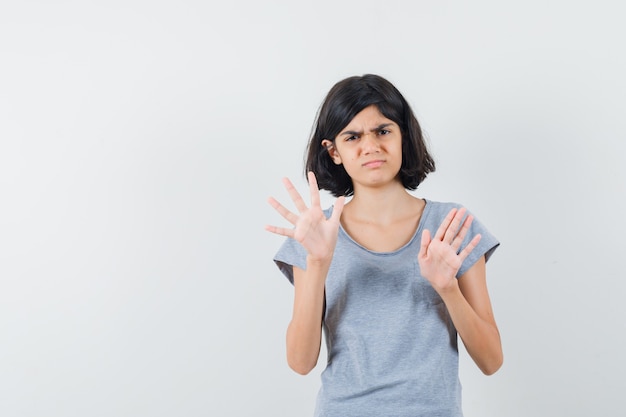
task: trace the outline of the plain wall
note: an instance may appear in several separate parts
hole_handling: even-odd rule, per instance
[[[325,355],[311,374],[303,378],[288,369],[285,359],[285,331],[291,315],[292,288],[270,260],[283,240],[264,231],[264,224],[286,224],[265,201],[270,194],[289,204],[280,179],[287,175],[306,193],[302,167],[304,148],[318,107],[331,85],[347,76],[374,72],[391,80],[412,104],[428,138],[439,168],[414,194],[436,200],[457,201],[469,207],[503,243],[487,266],[489,287],[503,342],[506,363],[496,375],[485,378],[461,348],[461,376],[466,417],[622,415],[623,357],[626,284],[623,279],[626,173],[626,80],[625,30],[617,1],[320,1],[243,1],[123,1],[2,2],[0,11],[0,416],[311,416]]]

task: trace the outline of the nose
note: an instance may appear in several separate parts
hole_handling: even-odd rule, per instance
[[[362,147],[362,151],[366,154],[373,153],[377,153],[380,149],[380,145],[377,139],[375,131],[369,133],[363,134],[361,141]]]

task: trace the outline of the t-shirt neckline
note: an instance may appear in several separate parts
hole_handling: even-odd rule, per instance
[[[431,201],[425,198],[421,198],[425,201],[425,205],[419,220],[418,225],[413,235],[407,243],[395,250],[387,252],[375,251],[365,247],[352,238],[348,232],[343,227],[340,222],[339,229],[339,233],[344,235],[348,241],[355,245],[359,248],[371,254],[381,256],[387,256],[394,255],[404,250],[412,244],[421,233],[420,233],[423,228],[426,219],[430,211],[432,205]],[[330,206],[329,215],[333,212],[334,206]]]

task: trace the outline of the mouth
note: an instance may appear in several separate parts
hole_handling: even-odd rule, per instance
[[[371,160],[373,161],[369,161],[362,164],[363,167],[370,168],[377,168],[383,165],[385,161],[383,160]]]

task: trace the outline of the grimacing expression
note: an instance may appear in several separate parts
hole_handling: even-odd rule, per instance
[[[326,139],[321,142],[326,149],[335,164],[342,165],[352,179],[355,188],[361,185],[377,186],[385,184],[391,181],[396,181],[402,162],[402,134],[398,124],[384,116],[375,105],[370,105],[357,114],[340,132],[333,141]]]

